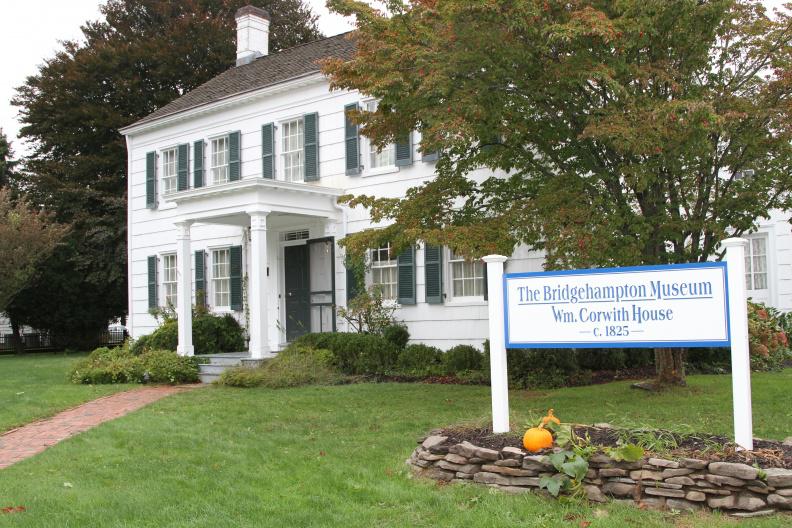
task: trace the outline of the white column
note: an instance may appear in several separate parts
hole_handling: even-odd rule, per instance
[[[487,266],[487,274],[490,354],[492,411],[493,419],[493,433],[504,433],[509,431],[509,414],[507,362],[505,343],[504,311],[503,300],[503,277],[504,263],[508,258],[499,254],[482,257]]]
[[[747,315],[747,300],[745,282],[745,247],[749,241],[743,238],[728,238],[721,243],[726,249],[727,276],[729,301],[729,320],[731,336],[731,351],[733,406],[735,443],[749,451],[753,450],[751,386],[749,348],[749,339]]]
[[[178,335],[177,354],[185,356],[194,356],[194,350],[192,338],[192,267],[190,230],[192,221],[180,221],[175,223],[177,230],[177,305]]]
[[[263,211],[249,212],[251,227],[251,239],[250,243],[251,259],[251,266],[248,274],[249,280],[248,300],[249,306],[249,350],[251,358],[259,359],[270,355],[268,336],[267,283],[267,269],[268,265],[267,250],[267,212]]]

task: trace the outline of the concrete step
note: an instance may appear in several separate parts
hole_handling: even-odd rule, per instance
[[[199,378],[202,383],[208,384],[213,382],[219,379],[219,374],[209,374],[199,373]]]
[[[204,355],[200,357],[209,361],[210,364],[219,365],[239,365],[242,360],[249,357],[249,354],[235,353],[233,354],[220,354]]]
[[[206,364],[200,364],[199,367],[199,372],[202,374],[206,374],[219,375],[227,369],[237,365],[228,365]]]

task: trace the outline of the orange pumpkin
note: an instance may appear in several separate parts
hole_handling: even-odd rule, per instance
[[[548,410],[548,415],[541,419],[541,426],[545,426],[546,425],[550,422],[554,422],[556,425],[560,425],[560,420],[556,417],[554,416],[554,412],[553,408]]]
[[[528,429],[523,438],[523,444],[526,449],[531,452],[537,452],[543,449],[552,447],[553,443],[553,438],[551,433],[547,430],[540,426]]]

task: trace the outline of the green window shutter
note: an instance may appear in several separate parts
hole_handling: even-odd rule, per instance
[[[319,181],[319,157],[318,126],[318,113],[313,113],[304,115],[304,181]]]
[[[235,131],[228,135],[229,145],[229,181],[236,181],[241,179],[241,166],[240,147],[241,135],[239,131]]]
[[[360,175],[360,156],[359,133],[359,127],[351,121],[349,116],[350,112],[358,109],[357,103],[349,104],[344,107],[345,127],[345,149],[346,175]]]
[[[229,248],[230,250],[230,308],[235,311],[241,311],[243,307],[242,302],[242,246],[233,246]]]
[[[156,187],[156,172],[157,157],[156,152],[148,152],[146,155],[146,207],[154,210],[157,206]]]
[[[442,246],[433,246],[425,245],[425,286],[426,302],[430,304],[443,304],[443,273],[442,258],[443,250]]]
[[[412,156],[412,133],[408,133],[407,135],[396,142],[395,147],[395,166],[407,166],[411,165],[413,161]]]
[[[416,304],[416,296],[415,292],[416,288],[415,277],[415,250],[414,246],[410,246],[397,256],[398,272],[397,278],[398,302],[404,305],[412,305]]]
[[[262,177],[268,179],[274,179],[274,127],[274,123],[269,123],[262,126]]]
[[[204,140],[194,141],[193,149],[194,151],[193,174],[193,184],[194,188],[198,188],[204,186]]]
[[[157,256],[150,256],[147,258],[148,274],[148,306],[150,310],[158,307],[158,294],[157,271],[157,266],[158,262]]]
[[[179,144],[177,150],[177,190],[180,191],[185,190],[189,188],[189,144]]]
[[[206,296],[207,292],[206,281],[206,253],[202,250],[195,251],[195,288],[196,306],[206,306]]]

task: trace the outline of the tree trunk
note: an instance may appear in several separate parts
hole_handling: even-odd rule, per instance
[[[12,329],[12,348],[16,354],[23,354],[25,350],[24,343],[20,331],[20,327],[17,321],[12,318],[10,321]]]
[[[655,348],[656,381],[656,386],[666,386],[671,385],[682,386],[686,386],[685,373],[685,358],[686,352],[684,348]]]

